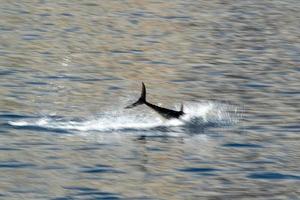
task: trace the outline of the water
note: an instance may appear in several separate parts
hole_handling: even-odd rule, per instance
[[[295,0],[277,1],[144,1],[9,1],[1,0],[0,9],[0,179],[0,199],[49,199],[53,200],[92,199],[299,199],[300,165],[299,125],[300,117],[300,40],[299,36],[300,2]],[[147,84],[148,101],[177,111],[183,101],[186,114],[181,120],[163,120],[144,105],[131,110],[122,109],[139,98],[142,80]]]

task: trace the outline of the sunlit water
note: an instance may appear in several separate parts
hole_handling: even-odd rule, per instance
[[[279,1],[112,1],[8,1],[2,0],[0,4],[0,193],[0,199],[45,199],[60,200],[83,199],[257,199],[299,199],[300,169],[300,102],[300,25],[300,2],[295,0]],[[170,109],[179,110],[182,102],[185,114],[181,119],[165,120],[144,105],[128,110],[123,108],[139,98],[142,80],[147,85],[147,98],[150,102]]]

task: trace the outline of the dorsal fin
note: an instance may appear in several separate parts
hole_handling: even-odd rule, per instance
[[[181,106],[180,111],[183,112],[183,103],[181,103]]]
[[[131,108],[132,108],[139,105],[147,103],[146,102],[146,88],[144,83],[142,81],[142,90],[140,98],[134,103],[130,105],[125,107],[126,109]]]
[[[146,88],[144,83],[142,81],[142,90],[140,99],[143,101],[146,101]]]

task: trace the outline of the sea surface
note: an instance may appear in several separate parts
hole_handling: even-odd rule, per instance
[[[21,199],[82,200],[102,199],[111,200],[166,200],[197,199],[220,200],[296,200],[300,198],[300,0],[214,0],[210,1],[180,0],[165,1],[159,0],[140,1],[134,0],[80,0],[68,1],[32,0],[22,1],[0,0],[0,199],[11,200]],[[183,102],[185,115],[180,119],[165,120],[149,108],[142,105],[129,110],[123,108],[139,99],[142,81],[147,86],[147,101],[177,111]]]

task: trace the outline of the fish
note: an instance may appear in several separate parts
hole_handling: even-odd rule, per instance
[[[145,105],[152,109],[153,110],[161,116],[166,119],[171,119],[175,118],[179,119],[181,116],[185,114],[183,110],[183,104],[181,104],[181,106],[180,111],[173,110],[161,107],[148,102],[146,99],[146,88],[144,83],[142,81],[142,90],[140,98],[134,103],[125,107],[125,109],[130,109],[140,105]]]

